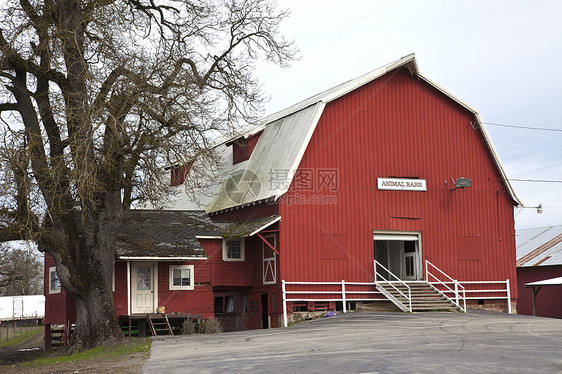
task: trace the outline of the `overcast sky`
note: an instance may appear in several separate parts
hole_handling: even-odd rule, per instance
[[[562,71],[560,67],[562,54],[562,1],[465,1],[381,1],[279,0],[279,8],[290,9],[292,15],[282,26],[282,34],[296,42],[301,58],[286,69],[263,65],[257,72],[265,91],[271,98],[265,113],[270,114],[326,89],[375,69],[410,53],[415,53],[419,68],[422,73],[479,111],[484,122],[508,125],[557,129],[559,131],[544,131],[486,125],[510,179],[562,181]],[[512,182],[515,190],[527,207],[542,205],[545,211],[539,215],[535,209],[522,209],[515,218],[516,228],[562,225],[562,183]]]

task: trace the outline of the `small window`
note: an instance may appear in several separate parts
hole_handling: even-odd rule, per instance
[[[223,242],[223,261],[244,261],[245,257],[244,239],[224,239]]]
[[[194,290],[194,282],[193,275],[194,265],[171,265],[169,268],[169,290]]]
[[[229,313],[234,313],[235,311],[235,307],[234,296],[219,296],[214,298],[214,313],[218,314]]]
[[[60,281],[58,275],[56,271],[56,267],[50,267],[49,270],[49,294],[61,293],[61,286]]]

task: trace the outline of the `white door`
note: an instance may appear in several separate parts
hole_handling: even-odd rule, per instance
[[[133,314],[154,313],[154,286],[155,281],[154,272],[154,264],[147,262],[138,262],[136,263],[132,263],[131,281],[132,293],[132,301],[131,305]]]
[[[404,253],[402,265],[402,279],[405,280],[417,280],[416,271],[416,254],[415,252],[411,252],[409,253]]]

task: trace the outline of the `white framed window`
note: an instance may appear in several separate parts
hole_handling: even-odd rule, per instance
[[[58,275],[56,271],[56,267],[54,266],[49,268],[49,294],[61,293],[61,286],[60,281]]]
[[[169,265],[169,290],[194,290],[194,265]]]
[[[243,237],[238,239],[223,239],[223,261],[245,261],[245,242]]]

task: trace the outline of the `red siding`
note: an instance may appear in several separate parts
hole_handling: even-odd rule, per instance
[[[47,253],[45,254],[44,273],[44,294],[46,298],[45,303],[45,324],[66,324],[69,322],[74,323],[76,318],[75,316],[74,295],[63,290],[62,288],[60,293],[49,294],[49,268],[55,266],[55,260]]]
[[[532,315],[532,288],[526,288],[524,285],[528,283],[562,276],[562,264],[555,266],[547,266],[525,267],[517,268],[518,290],[519,297],[517,304],[517,311],[519,314]],[[562,286],[542,286],[536,297],[536,311],[537,316],[562,318]]]
[[[207,261],[202,261],[182,262],[160,262],[158,265],[158,306],[165,306],[166,313],[175,313],[202,314],[204,318],[208,318],[213,315],[213,295],[210,283],[210,268]],[[194,265],[194,281],[195,285],[194,290],[169,290],[169,267],[172,265]]]
[[[475,120],[471,114],[447,97],[402,69],[377,80],[327,105],[300,164],[299,170],[337,169],[337,188],[333,191],[328,188],[312,191],[296,191],[295,180],[279,208],[281,216],[281,259],[282,279],[290,281],[326,281],[330,280],[373,281],[373,230],[421,231],[423,257],[459,280],[512,280],[512,297],[516,298],[513,204],[502,182],[479,129],[475,129],[469,124]],[[377,189],[377,177],[413,177],[427,180],[427,192],[399,191],[382,191]],[[459,241],[460,237],[479,237],[481,258],[461,261],[459,257]],[[337,199],[335,204],[288,204],[297,195],[306,196],[319,195]],[[322,245],[325,234],[336,236],[344,245],[341,253],[327,255]],[[474,186],[461,190],[451,191],[453,180],[461,176],[471,178]]]

